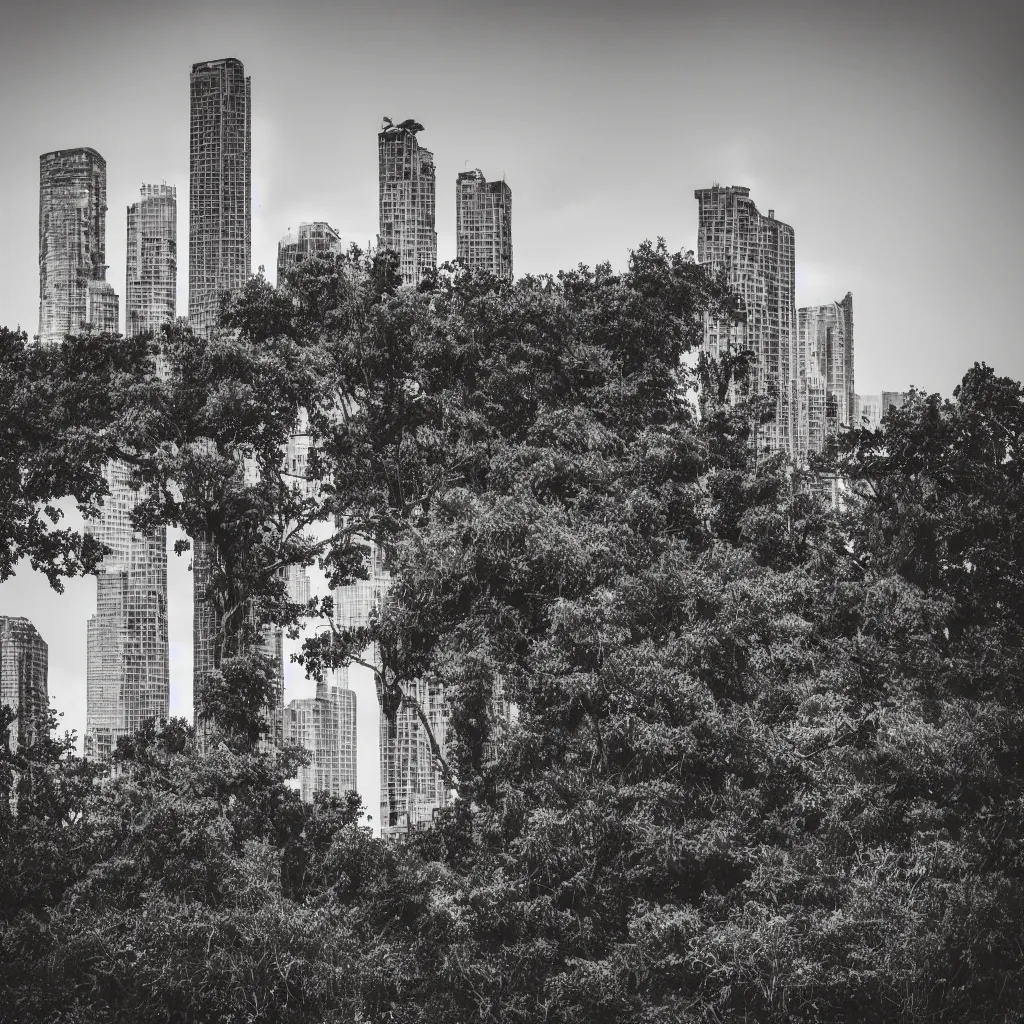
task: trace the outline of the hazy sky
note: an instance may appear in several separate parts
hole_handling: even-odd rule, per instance
[[[480,167],[489,179],[505,175],[512,189],[515,272],[538,272],[607,259],[621,267],[630,247],[661,234],[674,249],[695,247],[697,209],[692,190],[714,183],[748,185],[755,203],[795,227],[798,305],[854,296],[857,391],[919,387],[949,393],[974,359],[1021,380],[1024,368],[1016,299],[1023,279],[1022,4],[922,2],[571,2],[298,2],[40,1],[5,5],[0,46],[0,323],[38,330],[38,156],[45,151],[91,145],[107,159],[107,278],[124,298],[125,210],[144,181],[175,184],[179,195],[179,313],[187,312],[188,78],[191,63],[227,56],[240,58],[252,79],[253,261],[274,277],[277,240],[302,220],[326,219],[350,239],[367,242],[377,229],[377,132],[382,114],[425,124],[419,140],[436,154],[439,258],[454,257],[454,182],[463,167]],[[51,647],[51,690],[77,729],[84,728],[85,621],[94,606],[95,584],[80,580],[59,600],[27,571],[0,587],[0,613],[32,614]],[[173,706],[191,708],[189,576],[179,561],[172,580]],[[375,800],[375,782],[360,765],[360,786]],[[369,686],[360,688],[361,704],[373,704]]]

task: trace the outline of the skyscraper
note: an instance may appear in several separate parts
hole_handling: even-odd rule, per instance
[[[325,222],[300,223],[297,234],[288,233],[280,241],[278,245],[277,272],[277,283],[279,288],[283,284],[287,272],[308,255],[336,250],[341,247],[340,235],[335,229]]]
[[[297,776],[302,800],[310,803],[318,791],[341,797],[347,790],[357,790],[356,757],[356,694],[346,686],[317,683],[317,697],[292,700],[284,710],[283,742],[287,745],[295,745],[305,748],[311,756],[310,764],[301,768]],[[344,677],[347,671],[342,669],[339,675]]]
[[[176,191],[175,186],[143,184],[140,190],[140,199],[127,208],[126,282],[125,335],[129,337],[159,331],[162,325],[173,321],[176,315],[177,241],[176,231],[177,223]]]
[[[399,268],[404,284],[418,284],[427,273],[437,268],[437,238],[435,228],[435,172],[432,152],[420,147],[416,135],[424,127],[411,119],[395,125],[386,117],[384,129],[379,133],[379,247],[395,251],[399,257]]]
[[[0,616],[0,705],[7,705],[18,715],[6,738],[10,751],[33,744],[46,734],[48,709],[48,647],[28,618]],[[5,738],[0,733],[0,742]]]
[[[852,425],[855,417],[853,367],[854,346],[853,333],[852,294],[848,293],[843,300],[827,304],[800,308],[797,315],[797,386],[798,404],[795,455],[800,462],[805,461],[809,453],[823,451],[826,436],[838,433],[840,427]]]
[[[775,219],[773,209],[765,217],[757,209],[745,187],[716,185],[694,191],[699,205],[698,240],[698,260],[714,273],[725,270],[730,288],[741,298],[745,315],[742,323],[734,324],[708,317],[705,321],[704,350],[714,358],[727,351],[751,350],[754,354],[747,386],[752,394],[767,396],[774,403],[774,417],[759,430],[759,436],[769,448],[793,454],[796,404],[795,355],[795,284],[794,233],[791,227]]]
[[[107,296],[94,291],[90,302],[90,285],[105,281],[106,162],[101,155],[89,147],[45,153],[40,156],[39,256],[40,291],[39,343],[43,345],[60,344],[66,335],[79,332],[92,315],[101,317],[105,329],[109,329],[110,306]],[[117,330],[116,314],[112,330]]]
[[[488,182],[480,169],[459,173],[456,185],[456,219],[457,257],[465,262],[470,269],[486,271],[500,280],[512,281],[511,207],[512,201],[511,189],[504,180]]]
[[[130,517],[140,495],[130,487],[131,471],[124,463],[113,461],[106,466],[108,493],[98,518],[85,524],[88,531],[111,550],[103,557],[97,579],[97,607],[87,626],[87,715],[84,745],[86,757],[106,758],[114,751],[118,737],[132,735],[149,719],[165,719],[169,712],[169,687],[166,530],[162,527],[147,535],[133,529]]]
[[[222,294],[240,290],[251,273],[251,136],[250,79],[245,77],[242,63],[233,57],[192,65],[190,81],[190,199],[189,222],[189,321],[196,332],[205,335],[217,325]]]

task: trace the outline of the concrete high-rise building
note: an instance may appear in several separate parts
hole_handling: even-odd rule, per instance
[[[106,163],[100,154],[90,147],[49,152],[40,156],[39,248],[40,300],[38,341],[43,345],[60,344],[66,335],[78,333],[86,323],[96,323],[91,317],[100,317],[105,329],[109,329],[110,309],[108,298],[102,290],[90,292],[90,286],[105,280]],[[113,330],[117,330],[115,298],[115,319]]]
[[[747,386],[751,394],[770,397],[774,405],[773,419],[759,430],[759,437],[769,448],[793,455],[796,406],[795,347],[796,336],[794,234],[792,227],[776,220],[772,209],[766,216],[759,212],[745,187],[717,185],[694,191],[699,205],[698,238],[698,260],[714,273],[725,270],[729,287],[741,298],[745,317],[737,324],[711,318],[705,319],[704,350],[714,358],[725,352],[751,350],[754,354]],[[737,398],[742,392],[734,387],[733,393]]]
[[[176,313],[177,249],[177,215],[175,186],[143,184],[140,190],[140,199],[127,208],[125,336],[132,337],[146,333],[156,334],[164,324],[174,321]]]
[[[277,281],[278,288],[284,283],[287,272],[308,255],[339,250],[342,246],[340,235],[338,231],[325,222],[300,223],[297,233],[288,233],[278,242]]]
[[[810,453],[823,451],[826,436],[838,434],[840,427],[854,425],[854,353],[852,295],[848,292],[842,301],[822,305],[799,308],[797,315],[797,421],[795,455],[799,462],[804,462]]]
[[[222,296],[239,291],[251,273],[251,128],[250,79],[245,76],[242,62],[231,57],[192,65],[190,84],[189,321],[196,332],[205,336],[217,326]]]
[[[9,751],[33,744],[46,735],[48,722],[48,647],[30,620],[23,617],[0,616],[0,705],[7,705],[18,715],[6,737]],[[0,743],[5,739],[0,734]]]
[[[131,469],[123,463],[114,461],[106,466],[108,493],[98,518],[87,522],[86,529],[110,550],[102,559],[97,579],[97,607],[87,626],[87,707],[84,746],[86,757],[109,758],[120,736],[130,736],[150,719],[165,720],[169,713],[169,669],[166,529],[162,527],[147,535],[133,529],[130,516],[142,493],[131,488]]]
[[[435,174],[433,154],[420,146],[416,136],[424,127],[411,119],[396,126],[385,118],[385,127],[379,134],[379,224],[378,247],[395,251],[399,257],[399,268],[404,284],[418,284],[426,274],[437,268],[437,238],[435,228]]]
[[[486,271],[499,280],[512,281],[512,264],[511,213],[512,191],[504,180],[488,182],[480,169],[459,173],[456,185],[456,227],[457,257],[465,262],[469,269]]]
[[[356,694],[348,688],[346,683],[342,686],[317,683],[317,697],[292,700],[283,711],[283,743],[305,748],[311,756],[310,764],[300,769],[297,777],[302,801],[311,802],[317,792],[323,792],[340,797],[350,790],[357,790],[356,756],[357,748],[356,715]],[[337,674],[345,679],[346,669]]]

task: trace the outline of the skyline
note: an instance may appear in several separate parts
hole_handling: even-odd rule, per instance
[[[672,248],[696,249],[694,189],[717,183],[741,185],[796,232],[797,305],[821,304],[851,291],[857,296],[863,391],[917,386],[949,393],[967,367],[962,340],[974,323],[970,302],[947,303],[951,289],[985,296],[996,319],[1008,314],[1022,259],[1013,240],[1024,214],[1014,172],[1024,153],[1015,107],[1024,92],[1024,74],[1011,60],[1005,11],[970,20],[951,4],[813,11],[799,4],[723,5],[713,13],[642,3],[627,18],[611,9],[564,4],[549,11],[470,9],[461,4],[387,5],[377,14],[306,2],[299,20],[257,3],[243,19],[231,4],[131,12],[107,1],[88,19],[73,6],[50,3],[15,13],[1,46],[5,85],[51,50],[57,71],[0,116],[9,153],[0,216],[7,239],[0,264],[0,316],[32,332],[38,283],[20,256],[34,237],[34,163],[42,152],[87,144],[108,162],[108,281],[124,290],[123,214],[143,181],[177,185],[182,224],[189,215],[183,195],[188,176],[188,74],[193,63],[234,54],[253,81],[253,264],[273,275],[278,240],[302,220],[330,222],[347,239],[365,244],[376,236],[376,134],[382,116],[418,118],[437,161],[439,260],[455,256],[454,182],[459,171],[480,166],[491,180],[505,175],[517,195],[516,272],[537,274],[609,258],[617,267],[643,238],[664,235]],[[92,55],[89,73],[110,91],[127,74],[134,86],[83,118],[66,93],[83,69],[84,52]],[[978,354],[1004,373],[1023,377],[1024,355],[991,337]],[[507,82],[510,100],[496,116],[490,90],[452,90],[474,76],[485,84]],[[123,51],[125,66],[96,66],[89,40]],[[42,18],[57,9],[65,21],[59,36],[46,38]],[[179,252],[179,314],[187,308],[186,258]],[[386,71],[366,80],[386,42]],[[643,156],[656,140],[663,152],[645,168]],[[502,31],[500,53],[481,44]],[[415,68],[403,65],[402,53],[424,58]],[[140,44],[155,34],[163,41],[158,51]],[[998,202],[979,201],[978,190],[998,196]]]
[[[1013,299],[1024,262],[1017,239],[1024,217],[1018,179],[1024,151],[1018,111],[1024,77],[1013,52],[1014,27],[996,3],[971,16],[950,4],[820,9],[797,3],[723,4],[708,12],[657,4],[495,8],[448,3],[384,4],[370,12],[311,2],[285,11],[259,5],[177,4],[170,10],[129,10],[109,0],[86,9],[47,1],[12,12],[0,47],[0,81],[13,101],[0,114],[7,152],[0,195],[0,323],[34,333],[38,310],[38,160],[41,153],[87,145],[107,163],[107,281],[124,297],[126,212],[144,182],[176,186],[181,239],[188,221],[188,79],[192,64],[232,55],[252,80],[252,264],[274,279],[278,240],[302,221],[325,221],[362,246],[377,236],[377,136],[382,116],[419,119],[437,167],[438,260],[455,257],[455,182],[459,171],[480,167],[490,181],[505,177],[516,193],[515,273],[549,272],[606,259],[621,268],[629,248],[662,234],[671,248],[697,250],[696,190],[717,183],[747,187],[755,203],[795,229],[796,307],[829,303],[852,291],[857,305],[857,390],[864,395],[917,386],[949,394],[975,358],[1018,380],[1024,376],[1024,352],[1005,329],[980,326],[1013,321]],[[84,732],[85,625],[96,595],[92,580],[71,581],[60,599],[28,568],[0,589],[0,614],[28,614],[50,645],[51,691],[70,726]],[[172,714],[191,710],[191,600],[187,558],[170,559]],[[178,316],[188,310],[188,248],[178,250]],[[360,785],[371,812],[375,779],[360,765]]]

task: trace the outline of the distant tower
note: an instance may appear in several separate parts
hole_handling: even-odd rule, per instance
[[[189,321],[196,332],[206,336],[217,324],[222,294],[239,291],[251,273],[251,132],[250,79],[245,76],[242,62],[228,58],[193,65],[190,80],[190,199],[189,222]]]
[[[826,436],[837,434],[840,427],[854,425],[853,335],[852,294],[848,293],[842,301],[817,306],[801,307],[797,314],[797,357],[796,366],[798,405],[795,455],[799,461],[805,461],[809,453],[823,451]]]
[[[119,304],[118,295],[107,281],[90,281],[87,290],[87,302],[86,325],[92,333],[117,333],[119,322]]]
[[[177,249],[177,223],[176,190],[174,186],[145,184],[140,188],[140,199],[127,208],[125,336],[131,337],[142,334],[158,332],[162,325],[172,322],[176,315]]]
[[[480,169],[458,174],[456,189],[456,220],[457,256],[472,269],[486,271],[499,280],[512,281],[511,190],[505,181],[487,182]]]
[[[318,791],[341,797],[348,791],[357,789],[356,758],[357,745],[356,720],[356,694],[348,688],[346,680],[344,687],[318,682],[316,697],[292,700],[283,711],[283,743],[305,748],[311,756],[311,763],[298,771],[301,800],[311,802]],[[347,669],[337,673],[347,680]]]
[[[278,245],[277,274],[277,284],[280,288],[284,282],[287,272],[308,255],[336,250],[342,246],[339,232],[325,222],[300,223],[297,235],[289,233],[282,238]]]
[[[40,289],[39,338],[40,345],[59,345],[66,335],[78,333],[90,319],[90,313],[104,317],[104,329],[116,330],[116,297],[113,328],[109,325],[110,301],[94,291],[90,304],[90,284],[105,281],[106,162],[98,153],[89,147],[45,153],[40,158],[39,257]]]
[[[854,395],[854,425],[858,428],[865,428],[873,430],[879,429],[885,416],[894,408],[898,409],[903,407],[908,401],[910,397],[910,392],[897,392],[888,391],[877,394],[869,395]]]
[[[447,806],[450,794],[438,770],[426,731],[412,703],[405,701],[393,707],[382,706],[379,728],[380,760],[380,820],[382,837],[387,840],[430,825],[437,809]],[[335,621],[340,629],[364,627],[386,600],[391,578],[383,566],[383,554],[379,546],[371,544],[367,580],[358,579],[333,591]],[[446,750],[447,712],[441,687],[418,679],[406,683],[403,690],[424,712],[441,749]],[[374,649],[373,658],[377,664],[377,653]]]
[[[0,705],[9,705],[18,717],[6,737],[9,751],[33,744],[46,735],[48,712],[48,647],[28,618],[0,616]],[[0,743],[6,738],[0,734]]]
[[[169,669],[166,529],[162,527],[147,535],[133,529],[129,518],[141,495],[131,488],[131,471],[126,464],[114,461],[107,464],[105,471],[109,491],[98,518],[87,522],[86,530],[111,550],[103,557],[97,579],[97,607],[87,626],[87,713],[84,749],[87,757],[104,758],[112,753],[119,737],[132,735],[150,719],[166,719],[169,712]]]
[[[738,324],[706,318],[703,348],[713,358],[727,351],[751,350],[754,354],[748,385],[752,393],[772,398],[775,416],[758,433],[769,448],[793,455],[796,406],[795,347],[795,284],[794,233],[792,227],[775,219],[773,209],[765,216],[758,212],[745,187],[717,185],[694,191],[699,204],[698,260],[714,273],[725,270],[729,287],[741,298],[746,320]]]
[[[423,127],[412,120],[396,126],[389,122],[379,134],[379,247],[393,250],[399,255],[402,280],[407,284],[418,284],[427,273],[437,268],[437,238],[435,228],[435,175],[433,153],[419,146],[416,135]]]

